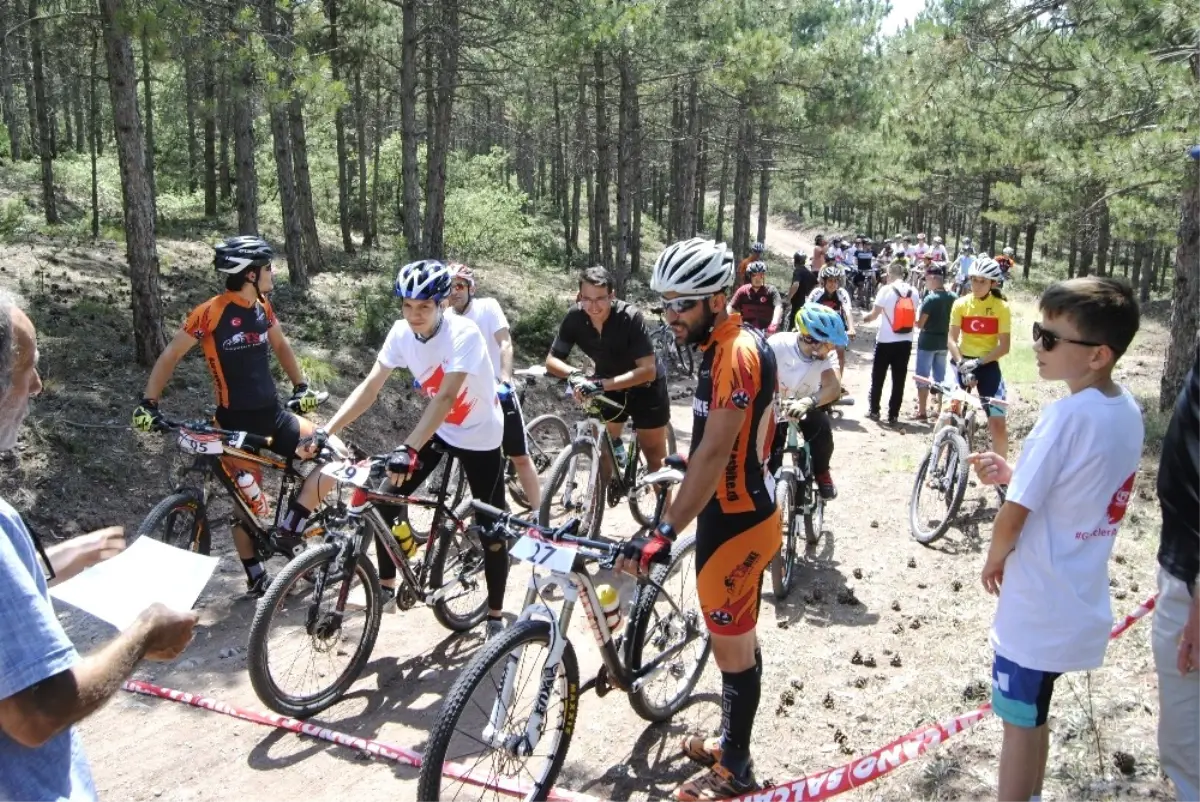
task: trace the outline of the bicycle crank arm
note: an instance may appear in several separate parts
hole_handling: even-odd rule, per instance
[[[471,588],[465,588],[466,582],[460,578],[451,581],[434,591],[423,596],[423,601],[428,604],[432,604],[445,601],[450,601],[454,599],[460,598],[470,592]],[[464,589],[460,592],[450,595],[452,591],[457,591],[460,587]]]

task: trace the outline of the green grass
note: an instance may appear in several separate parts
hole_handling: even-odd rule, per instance
[[[1035,384],[1041,381],[1038,370],[1030,332],[1033,322],[1042,320],[1037,307],[1036,298],[1024,292],[1017,292],[1007,296],[1011,319],[1011,341],[1009,353],[1000,362],[1006,385],[1027,386]]]

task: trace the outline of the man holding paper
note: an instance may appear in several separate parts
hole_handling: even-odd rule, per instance
[[[108,644],[86,657],[79,656],[56,618],[38,556],[40,552],[51,575],[61,579],[118,553],[124,546],[123,531],[115,527],[87,534],[42,553],[15,510],[0,498],[0,800],[95,799],[96,793],[80,740],[72,726],[99,708],[116,692],[141,659],[172,660],[189,644],[197,615],[153,605]],[[7,294],[0,294],[0,451],[11,450],[17,442],[17,432],[28,411],[29,399],[42,391],[37,368],[36,334],[32,323]]]

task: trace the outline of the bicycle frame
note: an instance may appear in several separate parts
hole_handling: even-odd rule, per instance
[[[615,454],[614,439],[608,431],[606,422],[597,415],[589,413],[588,418],[575,424],[576,440],[583,438],[595,440],[601,459],[594,462],[588,475],[587,486],[596,485],[598,478],[597,472],[601,470],[601,462],[606,459],[610,466],[609,481],[616,483],[616,497],[627,495],[635,487],[637,467],[637,446],[636,434],[632,441],[631,447],[626,449],[625,465],[616,471],[618,464]],[[574,480],[574,471],[570,471],[563,488],[564,506],[570,507],[572,503],[572,496],[576,488]]]

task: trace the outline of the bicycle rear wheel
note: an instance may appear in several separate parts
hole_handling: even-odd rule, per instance
[[[947,428],[936,436],[933,445],[918,469],[910,500],[910,532],[918,542],[927,545],[942,537],[948,530],[961,505],[968,482],[967,443],[957,431]]]
[[[208,556],[211,549],[211,535],[205,507],[198,490],[185,488],[161,500],[143,520],[130,542],[141,537],[149,537],[169,545]]]
[[[487,593],[483,564],[483,546],[476,537],[466,531],[473,518],[473,507],[468,499],[455,511],[454,517],[463,524],[459,527],[455,520],[443,520],[443,529],[432,546],[434,550],[430,563],[429,584],[430,589],[442,590],[446,593],[433,604],[434,615],[441,624],[452,631],[465,632],[480,624],[487,612]]]
[[[796,541],[795,510],[793,488],[794,478],[790,473],[784,472],[776,483],[776,500],[782,526],[783,541],[780,551],[771,562],[772,589],[777,600],[784,600],[789,594],[793,584],[796,553]]]
[[[703,671],[711,646],[695,583],[695,535],[688,535],[675,542],[670,563],[655,570],[651,577],[662,587],[662,591],[648,583],[641,585],[631,608],[626,635],[626,664],[634,673],[657,660],[654,674],[640,689],[629,694],[630,703],[636,713],[646,721],[657,722],[670,718],[686,701]],[[663,654],[678,648],[670,657],[663,659]]]
[[[600,465],[597,444],[590,438],[580,438],[561,452],[548,474],[542,488],[542,498],[538,516],[539,525],[545,527],[559,526],[569,517],[578,517],[582,524],[580,534],[587,537],[598,536],[605,505],[605,497],[600,485]]]
[[[259,604],[249,632],[248,664],[251,683],[260,700],[278,714],[300,718],[311,716],[337,702],[358,677],[369,658],[379,631],[382,605],[377,572],[369,557],[360,554],[351,571],[335,566],[342,544],[332,542],[311,548],[292,560],[275,578]],[[325,581],[321,596],[316,596],[317,579],[323,573]]]
[[[543,476],[552,465],[557,457],[571,442],[571,432],[566,423],[560,418],[552,414],[540,415],[527,425],[525,429],[528,454],[538,475]],[[511,461],[506,464],[506,483],[509,494],[518,505],[528,508],[529,502]]]
[[[629,491],[628,500],[631,513],[640,526],[649,527],[655,524],[654,517],[657,507],[657,489],[653,487],[646,487],[636,491],[636,484],[641,481],[648,471],[647,463],[644,455],[637,445],[636,439],[626,447],[626,454],[637,454],[637,467],[634,479],[634,487]],[[668,422],[667,427],[667,455],[677,454],[677,443],[673,425]]]
[[[562,659],[552,676],[545,677],[546,662],[550,653],[551,623],[532,619],[518,622],[485,645],[464,668],[449,691],[431,730],[420,773],[417,798],[423,800],[478,799],[496,793],[481,787],[479,783],[520,782],[525,799],[546,800],[569,749],[578,708],[579,680],[577,660],[571,643],[566,641]],[[531,755],[522,755],[527,727],[541,697],[545,707]]]

